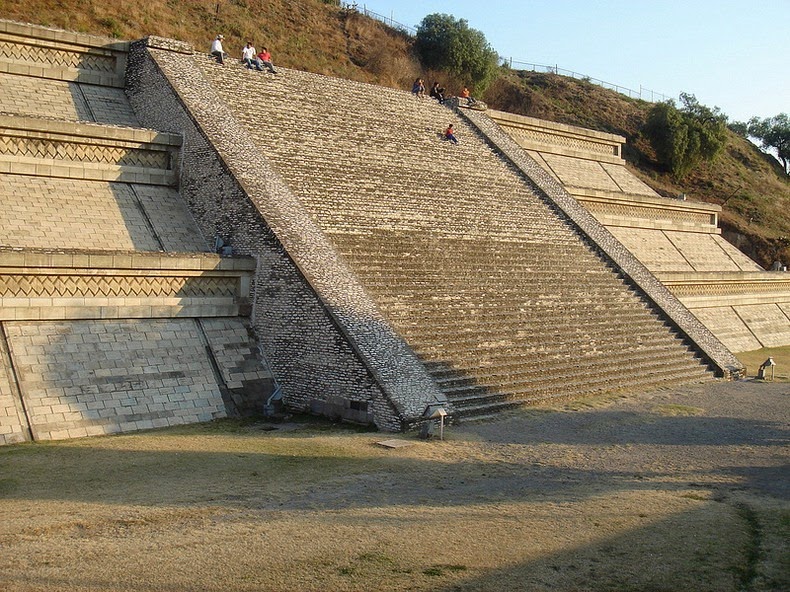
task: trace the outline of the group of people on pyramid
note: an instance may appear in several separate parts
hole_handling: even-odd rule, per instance
[[[430,97],[436,100],[442,105],[445,101],[445,95],[446,89],[440,86],[438,82],[434,82],[429,94]],[[412,94],[419,98],[425,98],[425,85],[423,79],[418,77],[415,81],[412,88]],[[450,124],[445,130],[443,134],[443,139],[451,142],[458,145],[458,140],[455,135],[454,125]],[[459,97],[466,101],[466,106],[470,107],[477,103],[475,99],[471,97],[471,93],[465,85]]]
[[[273,74],[277,73],[273,65],[271,55],[265,46],[259,54],[250,40],[242,49],[241,56],[241,62],[245,65],[247,69],[255,69],[259,71],[266,69]],[[228,55],[224,50],[222,43],[224,39],[223,35],[219,33],[212,43],[210,52],[216,59],[219,64],[224,64],[224,59]]]

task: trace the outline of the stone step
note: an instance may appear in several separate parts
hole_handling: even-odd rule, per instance
[[[688,364],[692,362],[699,363],[690,351],[664,345],[627,350],[615,353],[602,351],[592,355],[558,356],[555,350],[547,350],[524,355],[489,357],[484,364],[482,356],[464,358],[460,356],[452,358],[452,367],[444,359],[423,359],[427,369],[438,383],[446,379],[451,381],[461,376],[480,381],[481,377],[494,376],[518,376],[542,374],[550,369],[553,371],[559,368],[578,368],[586,372],[592,368],[609,367],[612,372],[619,371],[617,367],[627,367],[676,363]]]
[[[551,400],[562,400],[611,392],[638,390],[642,391],[708,381],[714,379],[710,373],[701,373],[685,370],[670,370],[663,374],[639,377],[617,383],[613,381],[605,382],[580,382],[577,389],[572,384],[564,383],[561,388],[547,388],[542,391],[510,392],[508,398],[496,399],[487,399],[481,396],[478,400],[470,399],[454,409],[453,420],[464,421],[489,418],[502,411],[535,404]]]
[[[593,382],[599,380],[621,380],[623,376],[630,376],[636,371],[643,375],[654,375],[670,370],[692,370],[693,366],[688,362],[697,361],[697,372],[704,373],[708,371],[701,361],[690,357],[683,359],[675,357],[651,357],[642,359],[636,364],[632,358],[629,364],[624,364],[619,368],[613,368],[612,362],[605,358],[594,361],[552,365],[548,363],[544,365],[509,369],[496,368],[489,374],[479,373],[476,378],[463,383],[439,380],[437,382],[448,397],[454,399],[474,395],[491,390],[498,390],[506,385],[508,390],[515,388],[529,388],[533,385],[540,385],[548,382],[553,383],[561,379],[563,383],[575,380]]]

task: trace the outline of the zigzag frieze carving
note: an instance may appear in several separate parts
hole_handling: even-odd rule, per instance
[[[176,277],[116,276],[7,274],[0,276],[0,296],[13,298],[56,297],[84,297],[127,298],[138,297],[156,298],[235,297],[237,293],[238,278],[232,277]]]
[[[115,165],[168,170],[169,166],[169,157],[167,152],[127,147],[97,145],[37,138],[6,136],[0,136],[0,155],[18,156]]]
[[[587,153],[596,153],[610,156],[617,155],[617,151],[616,147],[600,143],[587,141],[580,139],[533,130],[529,130],[511,127],[503,125],[509,134],[520,143],[525,143],[529,145],[536,143],[547,145],[552,145]]]
[[[735,283],[726,282],[719,284],[699,284],[693,283],[679,284],[675,284],[668,286],[675,295],[680,297],[685,296],[720,296],[750,294],[783,293],[790,294],[790,282],[755,282]]]
[[[70,68],[98,72],[115,73],[116,59],[111,56],[103,56],[76,51],[71,51],[28,45],[5,42],[0,42],[0,60],[40,64],[44,66]]]
[[[654,219],[668,220],[676,222],[686,222],[696,224],[710,224],[710,214],[697,213],[685,210],[660,209],[620,204],[604,203],[593,201],[588,201],[583,198],[577,198],[586,205],[584,206],[592,213],[630,218],[634,218],[656,220]]]

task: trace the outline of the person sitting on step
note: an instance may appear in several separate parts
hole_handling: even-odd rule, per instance
[[[424,83],[422,78],[417,78],[414,83],[411,91],[416,97],[421,98],[425,98],[425,88]]]
[[[268,68],[269,72],[275,75],[277,72],[274,68],[272,61],[271,55],[265,46],[262,50],[257,56],[256,65],[259,70],[261,70],[265,67]]]
[[[246,45],[242,50],[242,57],[241,61],[245,64],[246,68],[249,69],[257,68],[259,70],[263,69],[257,64],[256,55],[256,50],[251,41],[248,41]]]
[[[467,107],[472,107],[476,102],[476,100],[472,97],[470,92],[466,86],[464,86],[461,95],[462,98],[466,99]]]
[[[440,104],[444,102],[444,95],[445,89],[442,87],[440,87],[438,82],[435,82],[430,92],[430,96],[436,99]]]
[[[448,128],[445,130],[444,139],[450,141],[455,144],[458,144],[458,141],[454,134],[454,131],[453,124],[449,124]]]
[[[219,64],[224,64],[224,56],[226,55],[223,49],[222,40],[224,40],[224,36],[220,34],[215,39],[212,43],[210,53],[213,57],[214,56]]]

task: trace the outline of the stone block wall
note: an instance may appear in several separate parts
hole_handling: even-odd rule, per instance
[[[200,331],[193,319],[169,319],[164,320],[73,321],[67,322],[7,322],[3,324],[21,393],[30,421],[30,428],[36,440],[79,437],[205,421],[225,416],[226,410]]]
[[[32,439],[60,439],[190,423],[242,412],[260,412],[273,381],[249,336],[250,285],[255,263],[254,259],[213,255],[178,192],[181,135],[142,129],[123,91],[128,44],[109,40],[0,20],[0,247],[0,445]]]
[[[718,336],[727,347],[736,352],[748,351],[768,347],[778,347],[790,343],[790,275],[784,272],[746,271],[734,272],[708,271],[704,272],[658,272],[658,277],[690,310]]]
[[[18,388],[11,363],[6,339],[2,324],[0,322],[0,445],[16,443],[29,440],[31,436]]]
[[[0,72],[35,78],[49,78],[59,80],[74,80],[86,84],[123,88],[128,43],[121,41],[45,27],[24,24],[0,19]]]
[[[181,140],[179,136],[146,130],[132,130],[102,126],[1,115],[0,120],[0,173],[4,178],[0,191],[0,198],[6,206],[0,212],[0,245],[28,248],[54,248],[188,252],[207,250],[207,245],[175,188]]]

